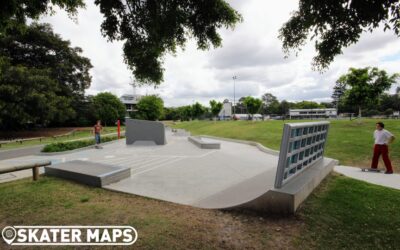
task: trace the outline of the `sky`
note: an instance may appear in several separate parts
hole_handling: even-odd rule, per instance
[[[314,42],[309,42],[297,56],[293,55],[286,59],[282,49],[282,42],[278,38],[278,30],[290,17],[290,13],[298,9],[298,0],[273,1],[257,0],[228,0],[232,7],[240,12],[244,20],[233,29],[220,29],[223,42],[222,47],[212,48],[208,51],[197,50],[195,40],[189,40],[185,48],[178,51],[176,55],[166,55],[164,59],[164,82],[156,88],[149,86],[136,88],[136,94],[156,94],[162,97],[166,106],[175,106],[188,105],[197,102],[207,105],[211,99],[222,101],[226,99],[233,100],[235,91],[236,101],[243,96],[252,96],[260,98],[264,93],[273,93],[279,100],[298,101],[307,100],[320,102],[331,101],[332,88],[339,77],[347,72],[350,67],[360,68],[369,66],[378,67],[391,73],[400,72],[400,39],[391,31],[384,32],[380,29],[362,35],[358,43],[345,49],[343,55],[338,56],[326,72],[313,71],[311,65],[312,59],[315,55]],[[123,94],[132,94],[134,90],[130,84],[133,76],[123,61],[122,42],[109,42],[101,34],[100,26],[104,18],[92,1],[87,0],[85,9],[81,9],[76,17],[72,19],[63,11],[59,10],[54,15],[43,17],[40,21],[52,24],[54,31],[70,42],[72,46],[82,47],[83,51],[82,55],[89,58],[93,64],[91,86],[86,93],[91,94],[107,91],[119,96]],[[396,86],[392,86],[392,93]],[[234,83],[233,76],[237,77]]]

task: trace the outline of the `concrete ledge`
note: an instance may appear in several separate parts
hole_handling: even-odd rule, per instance
[[[206,142],[201,139],[201,137],[190,136],[188,137],[188,141],[189,141],[195,145],[202,149],[220,149],[221,146],[220,143],[216,142]]]
[[[114,183],[126,178],[130,178],[131,172],[129,168],[116,167],[104,164],[76,160],[60,164],[53,165],[45,167],[45,174],[48,175],[66,179],[73,180],[80,183],[92,186],[101,187],[109,184]]]
[[[251,141],[242,140],[226,138],[213,136],[205,135],[200,135],[199,137],[209,138],[212,139],[225,141],[232,142],[240,143],[257,147],[259,150],[265,153],[278,156],[279,155],[279,151],[278,151],[268,148],[257,142]]]

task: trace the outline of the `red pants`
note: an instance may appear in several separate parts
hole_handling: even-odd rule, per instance
[[[382,154],[382,156],[387,172],[393,172],[393,170],[390,159],[389,158],[388,151],[388,147],[387,145],[383,145],[375,144],[374,147],[374,153],[372,161],[371,168],[377,168],[380,155]]]

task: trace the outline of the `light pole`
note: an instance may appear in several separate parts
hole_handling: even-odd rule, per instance
[[[234,117],[236,113],[235,112],[235,105],[236,107],[235,102],[235,82],[237,78],[237,76],[233,76],[232,79],[233,79],[234,87],[234,94],[233,92],[234,96],[233,107],[233,111]]]

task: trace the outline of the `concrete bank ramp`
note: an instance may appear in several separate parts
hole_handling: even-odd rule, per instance
[[[308,196],[333,169],[338,163],[335,159],[324,158],[324,160],[305,171],[303,175],[296,178],[282,188],[278,189],[274,189],[275,171],[266,171],[242,182],[232,186],[220,192],[199,201],[191,205],[198,207],[210,209],[249,209],[259,211],[278,213],[294,213],[300,205]]]

